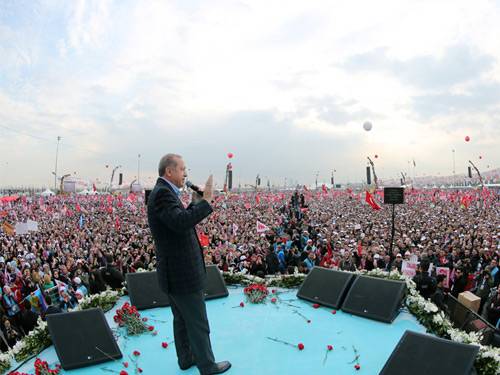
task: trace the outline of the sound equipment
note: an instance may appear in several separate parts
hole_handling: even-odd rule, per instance
[[[170,302],[168,296],[160,289],[156,270],[152,272],[127,273],[125,277],[126,277],[127,290],[129,295],[131,304],[135,306],[139,310],[152,308],[170,306]]]
[[[472,178],[472,170],[470,166],[468,166],[468,177],[471,178]]]
[[[446,301],[450,319],[455,326],[467,332],[480,332],[482,337],[480,343],[484,345],[491,345],[494,338],[495,327],[481,316],[463,304],[452,295],[448,295]]]
[[[366,169],[366,175],[367,181],[367,185],[371,185],[371,170],[369,166],[367,166]]]
[[[228,190],[232,190],[232,170],[228,170]]]
[[[132,305],[136,306],[138,310],[142,310],[152,308],[170,306],[170,302],[167,294],[162,291],[159,286],[157,271],[148,272],[130,273],[126,274],[127,289],[129,294],[130,300]],[[207,276],[207,285],[204,292],[206,300],[225,297],[229,295],[228,291],[221,273],[216,265],[206,266]]]
[[[356,277],[354,274],[346,272],[332,270],[320,267],[314,267],[305,279],[297,293],[297,297],[303,299],[316,303],[334,308],[335,309],[339,309],[351,285]]]
[[[187,187],[194,191],[195,192],[201,197],[203,197],[204,192],[197,186],[192,183],[191,181],[187,180],[185,183]]]
[[[122,354],[116,342],[105,318],[103,311],[99,308],[94,308],[75,312],[52,314],[47,316],[48,329],[58,357],[63,369],[68,370],[93,365],[114,359],[118,359],[122,358]]]
[[[401,281],[389,280],[365,276],[359,276],[354,281],[345,299],[342,310],[352,314],[388,323],[391,323],[399,313],[399,308],[405,295],[406,287],[405,283]]]
[[[121,173],[119,173],[119,185],[122,185],[123,181],[123,174]]]
[[[219,298],[228,297],[229,293],[225,284],[222,274],[216,265],[210,265],[206,266],[207,276],[207,285],[205,291],[204,290],[205,299],[208,300]]]
[[[403,204],[404,202],[404,188],[400,187],[385,187],[384,190],[384,204]]]
[[[149,197],[151,193],[152,190],[148,189],[145,189],[145,203],[147,206],[149,198]]]
[[[424,334],[408,331],[406,331],[398,343],[379,375],[399,375],[403,374],[408,375],[438,374],[469,375],[474,372],[473,364],[480,347],[456,342]]]

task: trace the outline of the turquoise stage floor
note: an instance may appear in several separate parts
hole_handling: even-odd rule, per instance
[[[324,307],[314,309],[311,303],[296,299],[296,290],[279,289],[280,298],[295,306],[290,306],[283,302],[254,305],[246,303],[243,308],[239,307],[240,302],[245,301],[242,287],[229,288],[229,297],[206,302],[211,331],[211,340],[216,360],[230,360],[233,366],[227,374],[249,375],[282,374],[298,375],[311,374],[378,374],[406,329],[425,333],[424,329],[409,312],[402,311],[392,324],[381,323],[347,314],[340,311],[332,315],[332,309]],[[155,326],[158,331],[157,335],[144,334],[137,337],[119,338],[118,342],[124,356],[122,360],[70,371],[62,371],[63,374],[112,374],[106,369],[116,371],[127,370],[128,374],[135,374],[131,359],[133,350],[141,351],[138,362],[145,375],[176,374],[194,375],[199,373],[195,366],[185,372],[178,368],[173,338],[171,309],[167,307],[142,311],[141,315],[150,319],[149,323]],[[38,356],[52,364],[59,363],[53,346]],[[106,316],[111,328],[117,327],[113,320],[114,310],[130,299],[124,296]],[[305,348],[301,352],[297,348],[268,340],[268,335],[294,344],[303,343]],[[353,346],[358,351],[360,368],[358,372],[352,362],[355,356]],[[19,370],[33,374],[33,359]],[[332,345],[333,349],[324,362],[327,345]],[[160,343],[165,341],[171,343],[165,350]],[[127,369],[122,365],[124,361],[131,363]]]

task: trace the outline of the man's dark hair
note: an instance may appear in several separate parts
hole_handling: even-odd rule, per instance
[[[428,272],[430,266],[430,262],[427,260],[422,260],[420,264],[420,269],[421,267],[422,272]]]
[[[437,284],[441,283],[442,282],[446,279],[446,276],[441,274],[439,275],[437,275],[436,280]]]

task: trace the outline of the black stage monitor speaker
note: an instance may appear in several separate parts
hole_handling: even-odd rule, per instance
[[[48,329],[58,357],[64,370],[68,370],[93,365],[114,359],[118,359],[122,358],[122,354],[106,321],[103,311],[100,309],[89,309],[75,312],[52,314],[47,316]]]
[[[470,375],[473,371],[473,366],[479,347],[456,342],[424,334],[408,331],[406,331],[398,343],[379,375],[408,375],[437,374]]]
[[[207,300],[226,297],[230,294],[229,293],[224,280],[222,274],[216,265],[210,265],[206,266],[207,276],[207,286],[204,292],[206,301]]]
[[[331,307],[335,309],[339,309],[348,291],[356,276],[352,273],[337,271],[320,267],[314,267],[303,282],[297,294],[298,298],[304,299],[312,302]]]
[[[135,306],[139,310],[160,307],[170,306],[169,297],[160,289],[156,271],[151,272],[126,273],[126,277],[127,289],[130,299],[131,304]]]
[[[404,188],[400,187],[387,187],[385,188],[384,189],[384,204],[403,204],[404,202]]]
[[[367,185],[371,185],[371,171],[369,166],[367,166],[366,169],[366,175],[367,181]]]
[[[170,306],[170,302],[168,296],[160,289],[156,271],[148,272],[130,273],[126,274],[127,289],[129,294],[130,300],[132,305],[136,306],[138,310],[141,310],[158,307]],[[221,273],[215,265],[206,266],[207,274],[207,287],[204,292],[206,300],[225,297],[229,294]]]
[[[233,180],[232,170],[229,170],[228,173],[228,190],[232,190],[232,178]]]
[[[342,310],[348,313],[388,323],[391,323],[399,313],[399,308],[405,295],[406,286],[404,282],[365,276],[359,276],[354,281],[345,299]]]

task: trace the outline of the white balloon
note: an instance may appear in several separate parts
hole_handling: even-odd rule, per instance
[[[368,121],[366,121],[363,125],[364,130],[366,131],[370,131],[372,128],[372,123]]]

